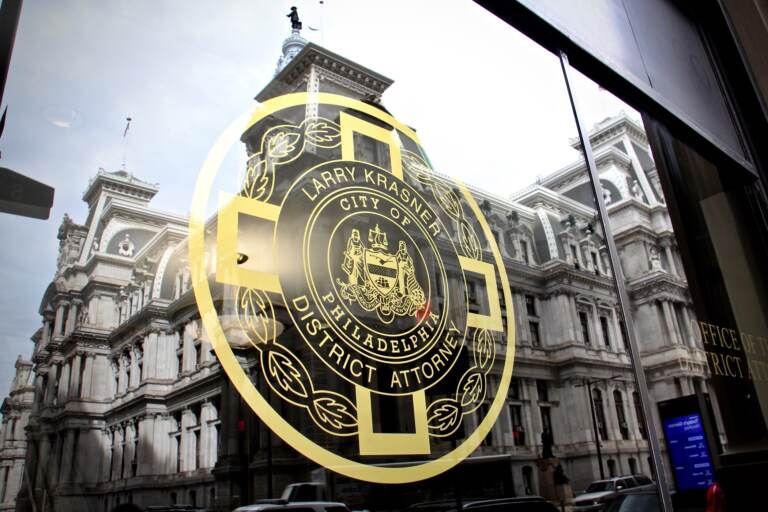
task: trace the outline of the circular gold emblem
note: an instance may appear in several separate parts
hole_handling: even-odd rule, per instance
[[[327,468],[359,479],[384,483],[410,482],[437,475],[467,457],[488,433],[505,402],[514,359],[514,321],[508,282],[496,241],[472,195],[462,185],[432,171],[414,132],[378,108],[338,95],[298,93],[275,98],[231,124],[211,150],[198,178],[190,218],[189,253],[196,299],[207,332],[223,368],[243,398],[273,431],[305,456]],[[218,168],[238,137],[245,143],[249,160],[244,178],[228,180]],[[221,183],[237,183],[232,190],[213,190]],[[284,403],[277,411],[265,391]]]

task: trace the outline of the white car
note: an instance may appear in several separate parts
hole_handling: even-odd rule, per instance
[[[240,506],[232,512],[350,512],[344,503],[336,502],[315,501],[303,502],[290,502],[281,499],[277,500],[264,500],[250,505]]]
[[[592,482],[587,488],[585,492],[577,497],[573,501],[573,512],[590,512],[602,510],[607,502],[611,501],[618,491],[626,489],[654,484],[646,475],[629,475]]]

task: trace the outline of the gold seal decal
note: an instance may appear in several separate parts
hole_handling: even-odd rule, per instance
[[[306,457],[327,468],[358,479],[384,483],[402,483],[428,478],[447,470],[469,455],[489,432],[505,402],[514,362],[514,320],[508,281],[494,236],[474,199],[464,186],[432,171],[414,131],[376,107],[338,95],[298,93],[275,98],[232,123],[214,145],[198,177],[190,217],[189,254],[196,300],[206,329],[223,369],[245,401],[275,433]],[[248,159],[244,176],[226,176],[221,163],[238,138],[245,143]],[[320,112],[322,116],[306,117],[306,112]]]

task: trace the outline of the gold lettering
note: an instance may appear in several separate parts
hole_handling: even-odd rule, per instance
[[[334,355],[338,356],[336,361],[339,366],[341,364],[341,360],[344,355],[344,351],[342,347],[337,343],[334,343],[331,348],[331,349],[329,353],[329,357],[333,357]]]
[[[349,366],[349,368],[350,374],[354,377],[360,377],[362,374],[362,370],[363,366],[362,362],[358,359],[353,359]],[[359,367],[359,369],[355,370],[355,363],[357,363]]]
[[[308,301],[305,295],[301,295],[303,296],[298,297],[293,300],[293,306],[296,311],[303,312],[307,311],[309,307]]]

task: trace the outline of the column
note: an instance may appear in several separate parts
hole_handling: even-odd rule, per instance
[[[47,388],[45,394],[45,405],[50,405],[55,401],[54,390],[56,389],[56,385],[58,381],[58,365],[52,365],[49,369],[48,373],[48,377]]]
[[[55,320],[54,327],[54,336],[60,335],[62,331],[63,318],[64,312],[64,303],[60,301],[57,305]]]
[[[197,419],[194,414],[189,408],[185,408],[182,413],[181,424],[181,444],[180,449],[182,449],[181,471],[190,471],[195,469],[195,456],[196,448],[193,436],[190,435],[189,428],[194,427],[197,423]]]
[[[59,384],[57,397],[58,401],[58,405],[63,405],[66,400],[68,395],[70,376],[70,363],[68,360],[62,367],[61,375],[59,380]]]
[[[154,456],[154,443],[153,443],[155,432],[155,416],[151,415],[140,417],[138,430],[139,434],[137,460],[137,475],[148,475],[153,474]]]
[[[76,326],[80,308],[80,302],[73,301],[71,304],[69,314],[67,320],[66,330],[66,334],[70,334],[74,330]]]
[[[104,457],[102,439],[103,435],[100,429],[87,428],[80,430],[79,440],[75,454],[75,477],[74,481],[78,483],[94,484],[99,481],[100,473],[99,463]]]
[[[200,429],[199,441],[201,444],[201,454],[202,452],[201,463],[202,467],[214,467],[216,460],[216,442],[215,427],[209,423],[216,419],[216,410],[212,403],[206,402],[201,406]]]
[[[524,387],[526,388],[528,398],[531,405],[531,412],[530,416],[531,428],[529,432],[530,439],[529,444],[534,446],[540,444],[540,435],[542,431],[542,427],[537,393],[535,385],[535,379],[525,379]],[[534,396],[537,396],[536,400],[532,400]]]
[[[574,296],[572,295],[567,295],[567,299],[569,304],[569,308],[571,320],[572,325],[575,333],[574,340],[578,342],[584,343],[586,342],[581,335],[581,331],[580,322]]]
[[[43,403],[45,395],[45,391],[43,388],[43,377],[40,373],[35,376],[35,386],[34,397],[32,407],[32,414],[38,414]]]
[[[7,479],[7,486],[5,490],[5,502],[15,501],[21,487],[24,465],[24,461],[20,459],[16,459],[13,465],[8,468],[9,473]]]
[[[686,326],[687,331],[687,335],[686,344],[691,347],[697,347],[695,333],[698,329],[698,325],[695,325],[689,312],[687,305],[683,304],[681,308],[683,320]]]
[[[154,418],[154,428],[152,442],[152,448],[154,455],[151,471],[152,474],[167,474],[171,472],[170,466],[172,462],[171,458],[170,443],[170,436],[172,419],[166,415],[156,414]]]
[[[678,277],[681,277],[677,270],[676,265],[671,248],[670,244],[665,244],[664,247],[666,257],[670,273]]]
[[[194,371],[196,363],[194,352],[194,341],[190,327],[190,323],[184,326],[183,333],[183,359],[182,357],[183,365],[182,373],[185,372]]]
[[[662,301],[662,307],[664,316],[665,324],[669,333],[670,339],[670,344],[681,344],[680,336],[676,328],[676,323],[673,318],[673,314],[671,304],[669,301]]]
[[[123,426],[117,426],[113,432],[113,451],[111,468],[112,466],[112,472],[110,480],[114,481],[122,478],[123,453],[124,435]]]
[[[558,342],[567,341],[577,341],[577,332],[573,323],[571,314],[569,297],[565,294],[561,294],[556,296],[553,306],[556,307],[559,313],[559,320],[556,324],[562,326],[562,332],[553,333],[555,338]],[[551,322],[545,322],[542,324],[552,324]],[[546,329],[545,325],[541,326]]]
[[[130,366],[129,371],[129,383],[128,385],[129,389],[133,389],[139,386],[140,380],[140,370],[139,366],[140,350],[138,346],[134,343],[129,349]]]
[[[113,397],[117,395],[119,388],[119,376],[120,372],[119,365],[119,358],[110,358],[109,363],[109,367],[110,371],[108,377],[109,389],[110,393],[109,397]]]
[[[135,445],[135,434],[136,436],[134,421],[129,421],[125,428],[125,432],[123,445],[122,476],[124,478],[132,478],[131,467],[133,460]]]
[[[127,373],[128,369],[128,361],[126,355],[122,352],[118,357],[118,375],[117,394],[123,394],[126,392],[128,385],[128,377]]]
[[[204,335],[204,328],[200,320],[192,321],[194,340],[200,340],[198,348],[201,352],[200,359],[202,365],[213,359],[211,352],[212,347]]]
[[[42,332],[41,343],[41,347],[45,347],[49,343],[50,339],[50,326],[51,322],[48,318],[43,321]]]
[[[5,496],[5,490],[4,483],[7,479],[6,475],[10,470],[10,466],[2,466],[0,469],[0,502],[4,503],[4,502],[12,500],[11,495]]]
[[[624,336],[622,333],[621,326],[618,319],[617,306],[611,309],[611,322],[613,327],[614,335],[612,341],[613,349],[617,352],[624,352],[625,348],[623,342]]]
[[[71,481],[71,471],[73,467],[74,445],[74,440],[75,430],[70,429],[63,432],[65,433],[62,441],[64,444],[62,452],[62,457],[60,465],[59,476],[58,482],[62,483]]]
[[[100,467],[99,482],[108,482],[111,478],[111,470],[113,451],[113,432],[108,429],[104,429],[99,434],[99,444],[102,454],[100,458],[101,463]]]
[[[592,331],[594,334],[594,341],[593,346],[596,348],[606,348],[603,337],[602,328],[600,322],[596,303],[591,305],[593,327]]]
[[[81,367],[82,361],[82,354],[79,353],[72,357],[71,370],[70,382],[69,389],[68,398],[79,398],[81,389],[80,374]]]
[[[92,395],[94,371],[93,373],[94,366],[95,354],[91,353],[86,353],[84,361],[83,381],[81,384],[80,398],[90,398]]]
[[[155,361],[151,363],[155,370],[155,377],[163,379],[174,379],[176,376],[176,350],[178,346],[178,334],[173,331],[161,332],[157,334],[156,351],[156,356]]]
[[[141,377],[143,381],[150,378],[155,378],[158,376],[157,369],[157,361],[158,353],[157,355],[158,333],[155,331],[148,334],[144,340],[143,349],[144,349],[142,371]]]
[[[45,433],[41,433],[39,441],[38,456],[35,478],[35,489],[44,489],[46,480],[45,477],[46,471],[50,471],[49,459],[51,459],[51,446],[49,436]]]

